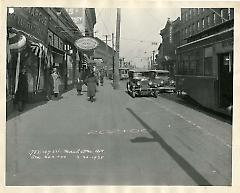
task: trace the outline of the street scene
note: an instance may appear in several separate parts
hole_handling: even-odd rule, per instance
[[[6,186],[82,186],[88,185],[151,186],[232,186],[232,120],[233,98],[233,56],[234,8],[198,8],[140,9],[119,9],[24,7],[8,7],[7,25],[6,116],[6,157],[5,180]]]

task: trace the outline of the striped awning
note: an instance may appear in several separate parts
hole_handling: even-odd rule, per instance
[[[47,56],[47,49],[42,43],[36,42],[32,42],[31,40],[30,45],[31,49],[35,56],[37,56],[39,58],[43,58]]]
[[[87,65],[88,63],[88,56],[85,54],[83,54],[82,61],[82,65]]]

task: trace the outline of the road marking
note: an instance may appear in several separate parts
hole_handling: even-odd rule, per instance
[[[152,99],[148,98],[144,98],[144,99],[154,103],[160,107],[177,116],[181,118],[187,122],[192,124],[194,126],[200,130],[202,130],[205,134],[206,135],[213,137],[220,142],[225,146],[230,149],[233,147],[229,144],[224,142],[224,140],[218,136],[213,134],[206,129],[205,129],[198,125],[194,123],[193,123],[185,118],[181,115],[180,114],[168,109],[166,106],[162,105],[158,102]]]

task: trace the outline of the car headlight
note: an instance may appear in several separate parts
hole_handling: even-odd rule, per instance
[[[152,85],[153,84],[152,81],[149,81],[149,85]]]
[[[170,84],[174,84],[174,81],[172,80],[171,79]]]
[[[159,82],[162,84],[164,84],[164,81]]]
[[[137,85],[138,86],[140,86],[140,82],[138,80]]]

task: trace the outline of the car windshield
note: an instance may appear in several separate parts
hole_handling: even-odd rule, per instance
[[[156,79],[168,79],[169,77],[169,73],[168,72],[164,73],[166,72],[158,72],[160,73],[156,73]]]
[[[147,78],[150,76],[148,74],[150,73],[146,72],[135,72],[133,75],[134,78]]]

